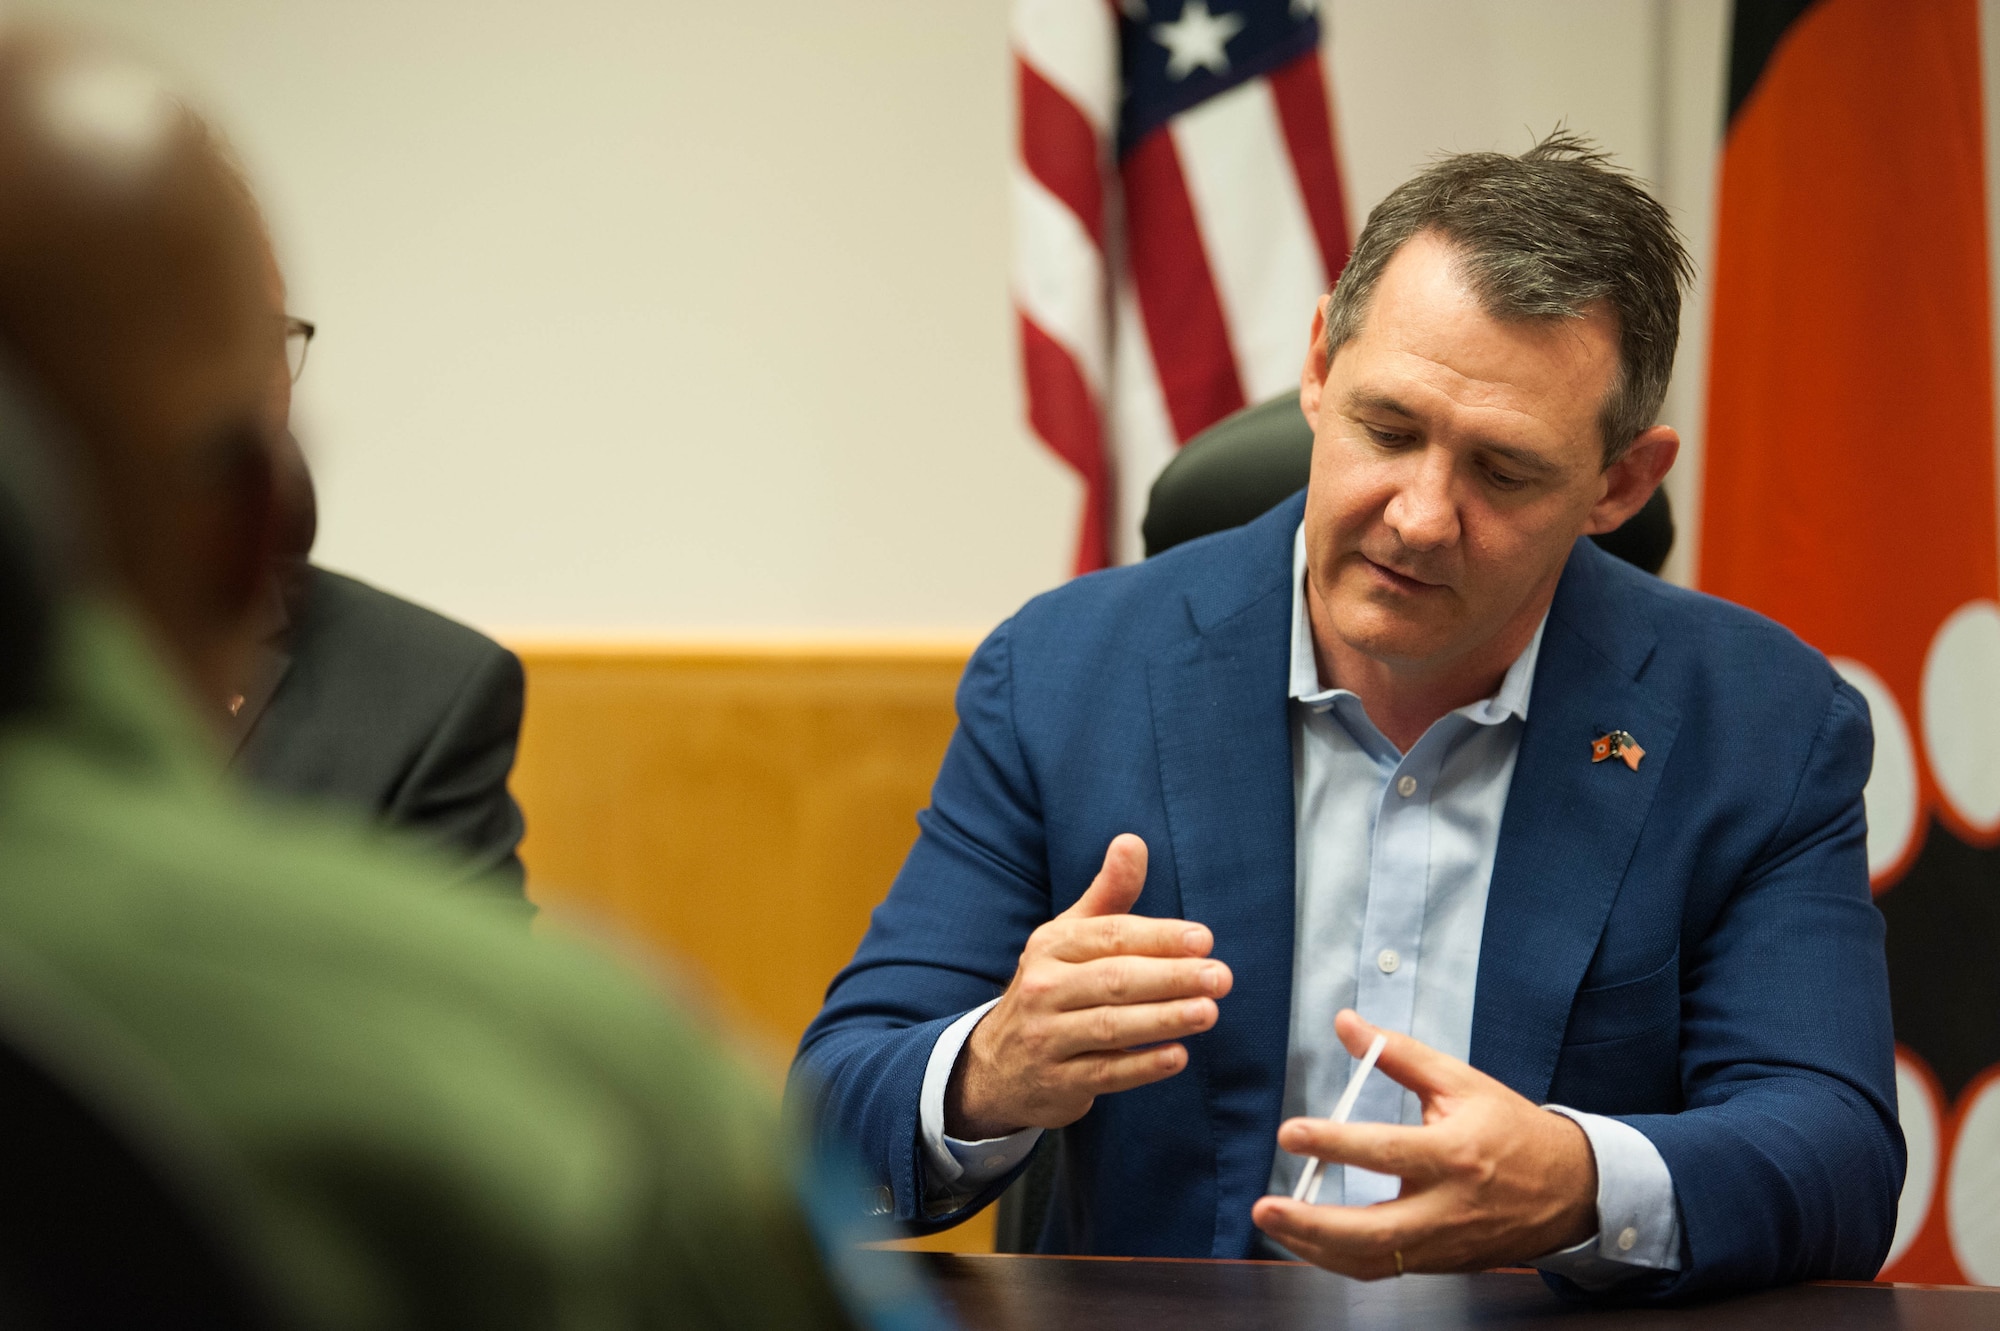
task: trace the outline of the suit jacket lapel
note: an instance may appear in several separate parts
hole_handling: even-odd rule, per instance
[[[277,640],[269,640],[258,646],[248,681],[242,693],[230,701],[234,704],[225,733],[228,750],[232,757],[239,754],[289,669],[293,655]]]
[[[1651,625],[1605,567],[1611,558],[1580,540],[1552,605],[1497,847],[1481,943],[1470,1061],[1537,1103],[1546,1098],[1572,1005],[1626,872],[1678,730],[1678,711],[1635,680],[1656,641]],[[1620,761],[1591,762],[1591,740],[1615,728],[1630,731],[1646,752],[1636,773]]]
[[[1245,575],[1196,588],[1188,595],[1192,635],[1150,662],[1149,692],[1175,879],[1185,917],[1209,925],[1216,939],[1216,955],[1231,966],[1236,980],[1215,1029],[1189,1043],[1207,1092],[1217,1152],[1217,1253],[1237,1257],[1247,1243],[1249,1202],[1266,1187],[1281,1109],[1289,1026],[1295,905],[1294,816],[1287,681],[1292,605],[1289,590],[1291,543],[1303,504],[1294,499],[1243,532],[1255,553],[1234,563]]]
[[[288,671],[293,658],[290,648],[293,635],[295,598],[307,593],[310,583],[304,580],[310,567],[301,561],[268,589],[260,613],[263,621],[259,634],[259,641],[243,691],[230,700],[226,741],[232,760],[238,757]]]

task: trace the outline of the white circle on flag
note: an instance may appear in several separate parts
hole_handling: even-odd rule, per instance
[[[1988,1079],[1966,1110],[1954,1144],[1947,1183],[1946,1206],[1947,1232],[1955,1259],[1967,1279],[1979,1284],[2000,1284],[2000,1078]]]
[[[1908,1148],[1908,1167],[1898,1206],[1897,1221],[1892,1245],[1883,1265],[1886,1270],[1902,1257],[1921,1230],[1933,1200],[1939,1161],[1940,1111],[1927,1081],[1899,1050],[1895,1065],[1898,1117]]]
[[[1990,601],[1972,600],[1953,612],[1938,630],[1925,660],[1922,682],[1922,716],[1923,734],[1931,769],[1944,796],[1961,819],[1977,832],[1989,832],[2000,826],[2000,607]]]
[[[1918,808],[1917,768],[1911,734],[1898,703],[1886,684],[1869,667],[1849,658],[1834,658],[1832,664],[1841,677],[1859,692],[1868,704],[1874,736],[1874,755],[1864,794],[1867,829],[1867,861],[1871,877],[1877,876],[1902,858],[1916,829]]]

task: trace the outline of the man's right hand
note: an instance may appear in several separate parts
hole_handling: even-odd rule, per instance
[[[945,1095],[945,1131],[959,1140],[985,1140],[1029,1127],[1060,1128],[1085,1115],[1097,1096],[1159,1081],[1180,1071],[1188,1061],[1185,1047],[1172,1041],[1207,1030],[1218,1020],[1217,1000],[1228,993],[1234,980],[1226,964],[1208,959],[1213,935],[1201,924],[1131,915],[1146,878],[1147,846],[1129,832],[1113,838],[1098,876],[1074,906],[1032,933],[1006,993],[976,1026],[957,1061]]]

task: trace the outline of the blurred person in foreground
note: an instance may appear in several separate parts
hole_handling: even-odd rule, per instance
[[[1335,288],[1302,323],[1301,406],[1316,435],[1307,489],[1259,519],[1040,596],[994,632],[967,665],[953,738],[909,860],[802,1044],[798,1064],[824,1087],[822,1122],[852,1141],[913,1223],[953,1224],[998,1194],[1046,1129],[1062,1130],[1043,1250],[1230,1258],[1288,1252],[1361,1279],[1533,1263],[1569,1292],[1663,1300],[1812,1278],[1872,1278],[1891,1243],[1905,1159],[1896,1113],[1883,920],[1870,899],[1862,796],[1872,753],[1867,706],[1820,655],[1768,619],[1649,577],[1591,543],[1639,510],[1673,464],[1679,438],[1657,418],[1671,372],[1688,258],[1665,210],[1588,143],[1561,132],[1517,157],[1484,152],[1441,158],[1375,207]],[[1326,1119],[1377,1035],[1385,1047],[1346,1124]],[[1317,1206],[1292,1197],[1309,1157],[1330,1163]]]
[[[239,176],[209,129],[140,66],[69,37],[0,29],[0,343],[56,430],[50,468],[68,477],[77,547],[33,697],[0,727],[0,941],[43,967],[143,1052],[240,1159],[251,1184],[252,1223],[277,1253],[284,1292],[318,1321],[346,1327],[847,1326],[801,1202],[772,1102],[646,984],[574,943],[529,939],[503,904],[448,890],[436,864],[346,826],[251,807],[222,776],[219,738],[203,721],[250,651],[272,543],[272,433],[263,411],[270,361],[284,330],[265,295],[266,238]]]

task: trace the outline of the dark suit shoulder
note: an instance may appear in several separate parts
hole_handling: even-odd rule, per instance
[[[334,637],[362,651],[392,642],[399,662],[410,670],[447,669],[459,674],[495,658],[512,656],[508,650],[478,630],[355,578],[315,566],[310,569],[310,583],[294,627],[294,643],[318,637]]]
[[[300,599],[286,644],[291,662],[270,704],[251,731],[241,759],[248,770],[277,778],[276,785],[301,791],[370,792],[369,804],[384,804],[418,752],[469,694],[484,699],[479,709],[513,713],[510,724],[518,724],[522,670],[513,654],[477,630],[351,577],[314,567],[305,595]]]
[[[289,667],[237,754],[236,768],[267,790],[348,806],[455,846],[479,870],[502,867],[518,890],[519,870],[513,850],[521,835],[521,818],[506,789],[523,710],[523,672],[515,655],[470,627],[350,577],[314,567],[289,632]]]

